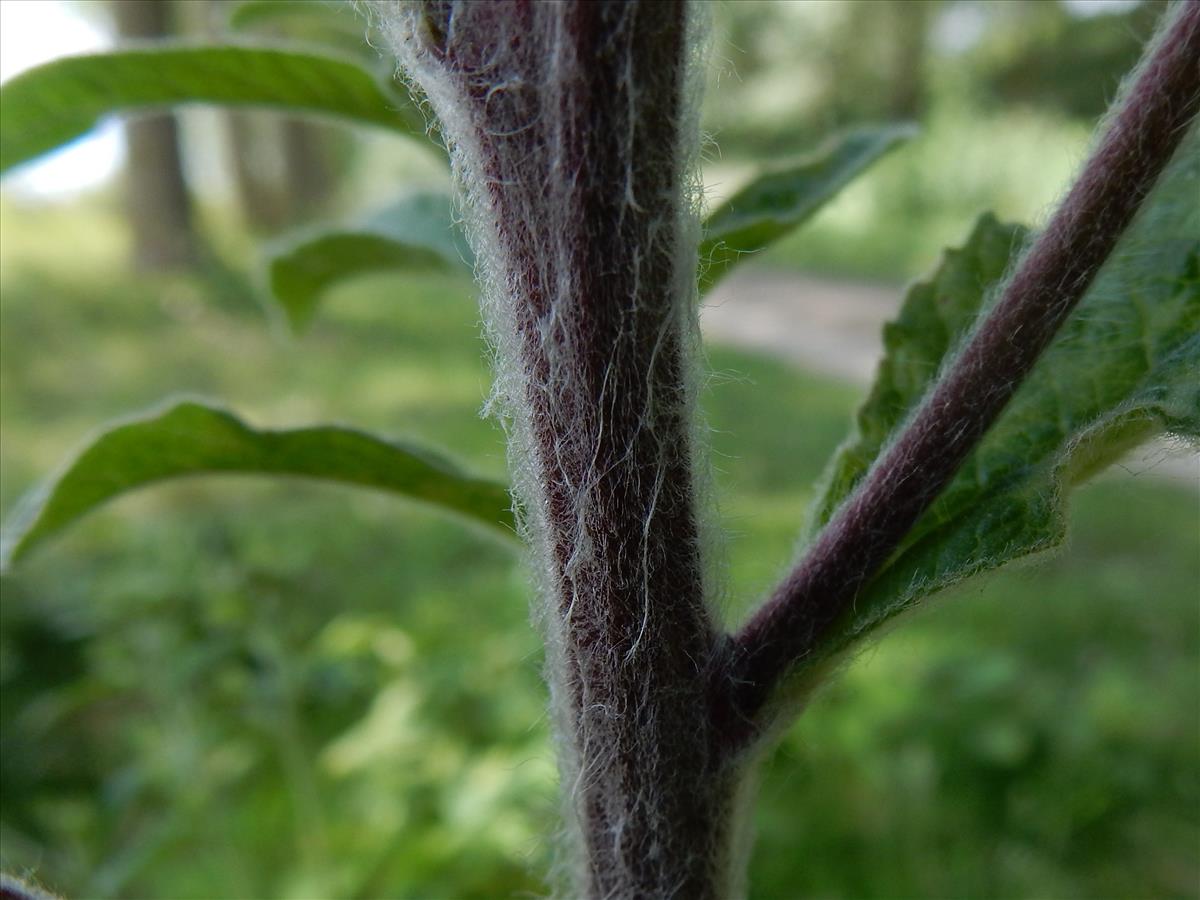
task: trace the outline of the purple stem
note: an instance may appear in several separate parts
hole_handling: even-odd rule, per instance
[[[427,46],[451,78],[467,112],[503,264],[530,426],[544,537],[553,568],[555,689],[566,706],[564,729],[580,772],[569,785],[588,864],[579,891],[590,896],[720,896],[732,784],[717,768],[723,759],[707,711],[708,670],[720,638],[705,603],[692,471],[686,321],[692,298],[680,295],[695,267],[680,227],[682,108],[687,56],[686,3],[676,0],[538,3],[433,3],[423,6]]]
[[[1188,0],[1142,66],[1103,138],[1063,202],[1023,259],[994,307],[945,374],[926,397],[915,416],[817,538],[804,558],[734,637],[729,649],[729,712],[752,735],[767,724],[758,720],[780,683],[796,665],[814,650],[949,482],[1012,397],[1093,280],[1171,158],[1200,105],[1200,1]]]

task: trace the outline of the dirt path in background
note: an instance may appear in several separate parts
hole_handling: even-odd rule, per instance
[[[724,281],[706,298],[700,317],[705,337],[716,342],[766,353],[802,367],[865,386],[870,384],[882,352],[881,327],[898,309],[902,290],[900,286],[820,278],[786,273],[739,271]],[[1165,442],[1157,442],[1136,451],[1115,468],[1132,476],[1158,476],[1200,490],[1200,454],[1180,450]]]

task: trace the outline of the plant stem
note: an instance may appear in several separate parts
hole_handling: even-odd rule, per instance
[[[728,897],[736,777],[723,767],[706,694],[718,636],[706,604],[693,475],[690,354],[694,340],[695,231],[685,195],[684,166],[699,142],[684,97],[689,61],[687,4],[678,0],[535,3],[427,3],[422,9],[423,58],[413,67],[436,107],[478,216],[477,227],[507,393],[528,472],[518,476],[548,600],[549,674],[563,746],[563,779],[577,842],[576,892],[593,897]]]
[[[996,303],[889,449],[882,455],[795,568],[734,637],[730,649],[730,706],[747,728],[747,737],[770,725],[760,719],[779,683],[813,650],[940,493],[1003,410],[1093,280],[1171,158],[1200,105],[1200,1],[1181,2],[1128,87],[1100,143],[1047,226],[1022,259]]]

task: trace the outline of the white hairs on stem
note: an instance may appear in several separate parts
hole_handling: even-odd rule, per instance
[[[742,869],[732,857],[744,778],[719,751],[708,690],[721,642],[710,611],[709,530],[698,509],[708,483],[707,464],[698,463],[696,269],[700,203],[698,106],[707,24],[703,6],[675,2],[433,2],[372,4],[403,72],[429,99],[465,199],[465,219],[478,263],[485,323],[495,356],[496,380],[490,407],[507,426],[514,484],[537,578],[571,838],[570,866],[576,890],[595,896],[727,897],[740,892],[729,875]]]

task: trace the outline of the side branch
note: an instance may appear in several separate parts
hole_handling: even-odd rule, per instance
[[[729,712],[752,736],[766,726],[761,716],[775,689],[793,666],[812,652],[951,479],[1005,407],[1091,283],[1166,166],[1200,107],[1200,0],[1186,0],[1175,12],[1127,89],[1104,136],[1069,193],[1018,266],[995,305],[901,433],[815,541],[808,553],[730,643]]]

